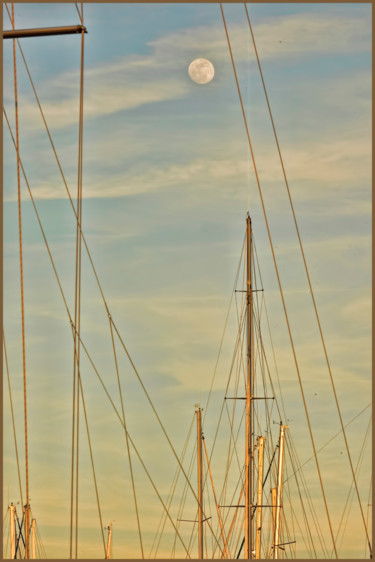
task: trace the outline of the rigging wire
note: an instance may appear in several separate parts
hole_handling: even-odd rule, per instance
[[[205,420],[206,415],[209,403],[216,374],[219,360],[222,349],[225,334],[229,317],[230,310],[232,301],[233,300],[234,290],[237,284],[238,277],[240,272],[240,268],[242,259],[242,256],[244,252],[246,237],[244,239],[241,252],[234,283],[229,303],[223,331],[220,343],[213,374],[208,395],[208,396],[204,410],[203,421]]]
[[[187,480],[185,482],[184,487],[177,516],[177,520],[181,518],[185,507],[188,490]],[[188,470],[188,475],[191,479],[195,460],[197,452],[197,443],[195,439],[195,442]],[[174,559],[175,555],[176,544],[177,534],[174,539],[172,550],[172,556]],[[188,547],[189,553],[190,551],[193,538],[194,526],[189,540]],[[196,511],[195,519],[197,519],[198,507]],[[180,528],[180,521],[177,522],[177,527]],[[193,424],[195,420],[195,415],[194,413]]]
[[[240,330],[237,334],[232,361],[224,394],[226,395],[228,391],[229,386],[232,375],[235,359],[237,352],[237,348],[240,344],[241,340],[241,335]],[[223,414],[225,404],[225,400],[224,398],[222,405],[219,416],[218,422],[216,428],[212,446],[210,454],[210,463],[212,458],[212,457],[217,439],[218,433],[220,426]],[[246,317],[244,315],[243,322],[244,322]],[[207,473],[206,471],[205,480],[207,477]]]
[[[75,324],[80,334],[81,331],[81,272],[82,254],[81,250],[82,242],[81,232],[82,216],[82,172],[83,150],[83,104],[84,82],[84,29],[81,32],[81,54],[80,77],[80,92],[79,117],[78,163],[77,207],[79,219],[79,224],[76,229],[77,247],[77,254],[78,274],[76,278],[77,312],[77,320]],[[77,404],[77,433],[76,444],[77,448],[76,453],[76,513],[75,523],[76,525],[75,534],[75,556],[78,557],[78,511],[79,505],[78,501],[79,489],[79,431],[80,401],[78,397]],[[79,384],[82,392],[80,369],[80,343],[77,339],[77,367],[78,371],[77,384]],[[99,499],[98,504],[101,526],[101,530],[103,530],[101,519]],[[83,4],[81,3],[82,22],[83,20]],[[79,398],[80,393],[79,388],[77,393]],[[104,535],[102,532],[103,538],[104,545]],[[83,394],[81,398],[83,402]],[[90,445],[90,453],[91,451],[91,443]]]
[[[363,413],[371,406],[371,402],[369,404],[353,417],[345,426],[345,428],[347,428]],[[325,447],[333,441],[336,437],[342,433],[342,430],[340,430],[332,436],[328,441],[317,450],[317,453],[321,452]],[[311,456],[302,463],[300,464],[300,468],[297,469],[297,472],[302,469],[302,467],[308,463],[309,461],[313,459],[313,456]],[[295,472],[288,477],[288,478],[283,481],[284,483],[294,476]]]
[[[11,388],[10,377],[6,345],[4,327],[3,328],[3,340],[4,356],[6,368],[7,378],[9,393],[12,422],[14,440],[16,457],[17,469],[18,478],[19,486],[20,491],[21,505],[24,505],[23,500],[22,485],[21,481],[20,466],[18,448],[17,442],[15,422],[13,404]]]
[[[207,502],[206,500],[205,504],[206,506],[208,502],[208,515],[211,520],[212,518],[212,504],[211,491],[210,486],[208,486],[203,488],[203,495],[206,491],[207,498]],[[206,534],[203,530],[203,533],[205,541],[206,556],[208,559],[208,551],[207,536],[207,532]],[[217,532],[211,534],[210,539],[211,537],[211,552],[214,550],[215,546],[213,539],[213,535],[217,536]],[[202,435],[202,440],[204,439]],[[203,460],[202,458],[202,462],[203,464]],[[223,549],[223,553],[224,555],[224,551]]]
[[[243,354],[239,352],[243,345],[243,339],[239,343],[238,347],[236,351],[237,364],[233,395],[234,396],[232,412],[232,418],[230,415],[227,400],[225,400],[225,407],[227,414],[229,423],[230,433],[225,474],[223,487],[220,496],[220,502],[225,504],[227,484],[230,468],[234,452],[235,454],[240,474],[241,472],[241,464],[239,460],[238,453],[236,445],[237,441],[234,436],[233,431],[235,418],[235,414],[237,402],[237,397],[239,381],[239,375],[241,367],[241,361]],[[245,322],[245,316],[246,312],[244,299],[243,298],[241,313],[238,313],[237,300],[236,298],[236,307],[238,327],[238,333],[240,336],[240,341],[244,331],[241,328],[242,323]],[[232,440],[233,442],[233,450],[231,451]]]
[[[336,541],[338,539],[343,522],[346,510],[348,508],[346,520],[342,533],[340,544],[340,549],[345,536],[345,532],[352,503],[354,495],[352,493],[353,490],[354,478],[351,483],[342,515],[336,536]],[[358,475],[363,461],[365,449],[367,442],[371,426],[372,416],[371,414],[367,427],[364,439],[362,444],[357,463],[355,471]]]
[[[257,49],[254,35],[250,20],[248,9],[246,3],[244,5],[258,66],[265,95],[278,152],[289,200],[303,261],[316,318],[323,348],[330,379],[344,440],[350,466],[363,522],[368,542],[370,555],[372,555],[372,550],[367,526],[359,493],[358,487],[348,443],[344,425],[334,382],[326,344],[321,325],[314,293],[306,260],[301,237],[298,225],[294,207],[284,164],[274,121],[269,100],[262,70]]]
[[[205,454],[206,456],[207,466],[209,471],[211,482],[215,505],[219,522],[220,526],[220,530],[223,541],[224,547],[224,554],[226,554],[226,558],[229,558],[229,556],[227,548],[227,542],[224,535],[224,530],[222,520],[220,515],[219,508],[216,495],[211,469],[208,455],[207,448],[205,443],[205,439],[203,437],[203,442]]]
[[[75,2],[75,6],[79,17],[82,25],[83,25],[83,5],[81,2],[82,14],[80,11],[78,7],[78,4],[76,3]]]
[[[338,558],[336,546],[325,492],[318,460],[308,412],[298,363],[287,312],[280,278],[273,245],[267,216],[265,208],[256,165],[246,117],[241,94],[234,61],[231,47],[225,18],[222,6],[220,2],[220,7],[224,25],[230,55],[236,83],[242,112],[247,136],[255,173],[259,193],[266,225],[269,240],[279,287],[286,321],[297,373],[305,412],[316,463],[317,470],[326,512],[330,533],[335,553],[335,557]]]
[[[41,535],[38,523],[36,521],[36,531],[38,539],[38,543],[40,548],[41,553],[40,558],[47,558],[47,554],[44,545]]]
[[[150,552],[148,557],[150,558],[158,535],[159,534],[159,539],[155,551],[154,558],[156,558],[160,543],[162,535],[164,530],[167,517],[163,512],[154,538],[153,543],[151,547]],[[181,471],[179,466],[178,466],[175,473],[169,493],[167,503],[169,510],[173,500],[178,481]],[[194,412],[192,419],[188,432],[187,437],[184,444],[181,455],[181,462],[184,462],[185,457],[190,439],[195,420],[195,414]],[[159,531],[161,524],[162,528],[160,532]]]
[[[88,423],[87,414],[84,396],[81,377],[79,368],[78,371],[78,377],[79,389],[82,402],[88,442],[90,457],[92,467],[94,482],[95,491],[97,502],[98,512],[101,532],[103,543],[104,553],[106,553],[106,547],[104,533],[104,529],[101,512],[96,474],[94,463],[92,447]],[[77,550],[77,543],[76,548]]]
[[[127,429],[124,405],[122,390],[120,380],[118,364],[113,332],[111,318],[109,318],[110,331],[114,357],[116,373],[120,398],[122,417],[125,430],[125,434],[127,451],[129,463],[129,467],[131,478],[133,495],[135,507],[137,523],[140,544],[141,554],[142,560],[144,557],[144,552],[142,538],[137,501],[134,478],[133,470],[130,451]]]
[[[233,505],[235,495],[239,486],[243,494],[244,486],[244,463],[239,475],[235,489],[229,501],[229,505]],[[241,429],[242,429],[245,416],[245,409],[243,409],[242,415],[239,424],[236,437],[234,442],[237,443]],[[225,503],[222,493],[219,502],[221,503]],[[224,526],[229,516],[229,510],[224,520]],[[229,543],[230,533],[229,531],[227,538],[227,544]],[[234,453],[234,448],[232,451],[232,458]],[[239,504],[240,500],[236,503]],[[235,520],[235,515],[233,519]]]
[[[372,473],[370,476],[370,481],[368,498],[367,503],[367,510],[366,521],[368,525],[368,523],[369,516],[370,510],[369,509],[372,504],[370,503],[371,501],[372,482]],[[367,541],[365,541],[365,551],[364,556],[366,559],[367,551]]]
[[[7,554],[10,549],[9,547],[10,537],[10,527],[11,523],[10,518],[10,510],[9,505],[8,505],[3,522],[4,536],[8,537],[7,538],[5,548],[4,550],[4,543],[3,546],[3,556],[5,552],[5,557],[7,557]],[[7,527],[9,526],[9,531],[8,533],[8,528],[5,528],[5,524],[8,523],[8,517],[9,519],[9,525],[7,525]]]
[[[272,352],[276,376],[278,384],[279,392],[282,408],[284,419],[287,419],[281,386],[280,381],[278,368],[276,358],[274,346],[272,337],[270,324],[265,295],[264,298],[264,308],[266,317],[268,332],[270,339],[270,341]],[[257,249],[255,241],[255,236],[253,236],[254,242],[253,246],[254,246],[255,255],[261,286],[264,287],[261,273],[260,264],[258,256]]]
[[[191,558],[189,553],[181,536],[170,514],[168,509],[163,500],[156,486],[141,457],[133,441],[128,432],[128,437],[130,442],[134,449],[142,466],[146,473],[154,490],[162,505],[168,517],[176,532],[178,537],[186,552],[188,558]]]
[[[295,463],[299,464],[299,460],[293,444],[293,440],[291,435],[289,432],[289,438],[286,442],[294,473],[296,475],[297,471],[295,468]],[[318,535],[321,536],[321,531],[319,525],[319,521],[315,515],[315,511],[310,495],[309,490],[304,480],[303,471],[301,469],[301,477],[305,492],[308,498],[309,505],[315,524],[319,529]],[[262,349],[264,354],[267,371],[270,381],[272,391],[275,396],[275,401],[278,412],[281,420],[281,414],[280,409],[273,384],[263,344],[262,345]],[[295,476],[297,485],[299,487],[297,476]],[[302,502],[302,506],[303,512],[305,509],[303,503]],[[292,448],[289,451],[289,441]],[[323,550],[325,550],[325,548],[321,542]],[[301,498],[301,503],[302,501],[302,497]]]
[[[241,486],[240,493],[236,506],[235,510],[229,530],[227,536],[227,540],[226,544],[229,549],[229,541],[232,540],[231,537],[236,521],[237,516],[240,503],[241,500],[244,493],[244,486]],[[244,479],[244,477],[238,479],[237,485],[235,490],[234,491],[231,502],[231,506],[233,504],[235,495],[238,490],[238,484],[242,483]],[[224,526],[229,516],[229,509],[224,520]],[[243,472],[244,474],[244,470],[243,468]]]
[[[280,396],[284,419],[287,419],[283,397],[279,378],[278,369],[274,347],[269,319],[267,309],[266,298],[264,294],[264,308],[266,315],[267,325],[273,356],[274,363],[279,389]],[[261,346],[272,390],[272,393],[275,397],[275,402],[281,420],[281,413],[278,400],[272,380],[270,371],[261,334],[260,335]],[[304,480],[302,471],[301,475],[303,484],[308,500],[309,505],[315,525],[320,529],[319,524],[319,520],[317,519],[308,488]],[[294,451],[294,457],[297,461],[293,461],[293,456],[289,450],[289,453],[293,468],[295,462],[300,463],[298,456],[295,450],[291,433],[289,431],[289,439],[286,441],[288,450],[289,448],[288,442]],[[255,243],[254,244],[255,253],[261,285],[263,288],[263,284],[261,271]],[[299,491],[301,501],[301,505],[303,510],[306,521],[307,521],[301,495]],[[321,543],[324,552],[328,552],[322,542]],[[319,539],[321,535],[321,529],[318,533]],[[296,477],[297,486],[299,487],[298,481]],[[309,528],[307,532],[311,535]]]
[[[234,366],[237,355],[239,352],[240,347],[242,347],[242,337],[243,329],[239,327],[236,339],[234,351],[227,383],[225,391],[225,396],[227,396],[229,386],[232,376]],[[224,399],[223,402],[218,421],[212,446],[210,456],[210,462],[211,462],[217,440],[219,430],[222,419],[222,415],[224,410],[224,406],[226,406],[226,399]],[[224,496],[224,485],[220,494],[220,500],[221,502]],[[244,325],[246,319],[246,315],[244,313],[242,321]],[[206,475],[205,479],[207,479],[207,470]]]
[[[280,396],[284,419],[287,419],[281,386],[273,341],[265,296],[264,297],[264,307],[266,316],[268,332],[272,350],[273,358]],[[313,519],[316,527],[323,551],[327,553],[328,557],[328,552],[321,539],[322,535],[319,524],[319,520],[316,515],[314,507],[310,496],[309,489],[306,484],[302,472],[301,477],[303,486],[306,494]],[[289,449],[288,441],[294,452],[294,456],[292,455],[292,451],[290,449],[289,453],[294,472],[296,472],[295,463],[300,464],[293,442],[292,434],[289,431],[289,438],[287,442],[287,448]],[[276,398],[275,389],[272,380],[270,370],[265,352],[265,348],[262,342],[262,347],[268,374],[272,388],[272,392],[275,397],[275,402],[281,420],[281,413],[277,397]],[[254,242],[254,247],[258,266],[258,270],[262,285],[263,286],[261,271],[255,243]],[[305,520],[308,525],[308,520],[305,511],[305,509],[299,489],[299,494],[301,502],[301,506],[303,511]],[[310,528],[308,526],[308,536],[311,536]],[[297,477],[296,479],[297,487],[299,488]],[[302,533],[303,541],[305,536]]]
[[[79,113],[78,157],[77,199],[77,208],[76,241],[75,287],[75,299],[74,322],[78,333],[80,333],[81,309],[81,251],[82,195],[82,169],[83,147],[83,97],[84,75],[84,32],[82,29],[81,36],[80,80]],[[76,386],[76,392],[73,391],[73,411],[75,406],[76,410],[76,425],[75,429],[76,433],[74,438],[74,413],[73,416],[73,430],[72,449],[74,448],[74,439],[76,447],[75,458],[76,463],[75,470],[75,490],[76,494],[75,499],[75,559],[78,555],[78,517],[79,475],[79,404],[80,406],[79,384],[77,372],[80,370],[80,342],[75,333],[74,338],[73,386]],[[72,557],[72,531],[70,537],[70,557]],[[72,451],[72,466],[74,461],[74,452]],[[72,518],[73,505],[71,507],[71,516]],[[73,523],[71,517],[71,532]],[[83,7],[82,9],[82,22],[83,20]],[[73,470],[72,472],[72,482],[73,480]],[[77,397],[75,404],[75,397]]]

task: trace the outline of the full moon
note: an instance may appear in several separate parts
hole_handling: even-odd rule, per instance
[[[192,61],[188,68],[188,72],[191,79],[195,82],[199,84],[205,84],[209,82],[213,79],[215,71],[212,63],[208,60],[203,58],[199,58]]]

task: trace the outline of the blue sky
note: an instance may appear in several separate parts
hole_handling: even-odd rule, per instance
[[[219,346],[244,234],[246,208],[251,213],[278,363],[292,432],[302,460],[311,455],[297,382],[235,84],[218,4],[89,4],[85,6],[85,69],[83,195],[83,229],[113,317],[179,451],[182,447],[197,401],[205,402]],[[370,401],[371,246],[371,5],[353,4],[250,4],[249,9],[317,302],[345,423]],[[67,553],[70,425],[72,358],[70,329],[26,189],[23,183],[23,219],[32,504],[50,557]],[[269,119],[254,56],[243,4],[223,5],[229,31],[269,220],[317,441],[321,445],[340,429]],[[18,62],[21,155],[71,310],[73,310],[75,221],[20,58]],[[22,44],[73,198],[76,193],[78,120],[79,37],[70,36],[22,40]],[[95,435],[105,522],[115,519],[119,530],[113,547],[117,556],[140,556],[133,519],[125,517],[116,501],[118,489],[131,501],[125,456],[119,466],[116,439],[124,439],[86,362],[84,367],[89,413]],[[15,155],[4,125],[4,321],[15,399],[22,399],[20,349],[17,220]],[[129,429],[165,492],[176,469],[124,357],[120,363],[129,398]],[[113,392],[115,385],[107,319],[86,255],[83,259],[82,335]],[[16,4],[16,20],[18,28],[79,23],[74,4]],[[101,557],[91,480],[82,481],[82,532],[80,556]],[[348,467],[342,468],[342,490],[335,487],[342,446],[322,459],[337,528],[351,479]],[[233,312],[222,351],[214,405],[221,404],[236,329]],[[186,71],[192,59],[200,57],[210,58],[215,67],[214,81],[202,87],[192,82]],[[10,432],[4,443],[4,496],[17,494]],[[11,43],[4,45],[4,104],[13,125]],[[151,492],[145,483],[143,511],[146,517],[145,540],[149,546],[162,508],[156,501],[146,510]],[[369,410],[351,428],[349,438],[356,461],[368,421]],[[341,556],[359,556],[354,532],[346,537]],[[361,494],[368,494],[370,449],[361,471]],[[215,408],[207,419],[207,440],[216,420]],[[305,469],[312,482],[317,478],[313,467]],[[87,467],[88,457],[82,445],[82,468]],[[9,407],[5,399],[5,428],[9,423]],[[62,505],[58,514],[53,506],[56,500]],[[145,481],[138,465],[137,479]],[[311,483],[314,499],[319,493]],[[142,407],[142,423],[136,416]]]

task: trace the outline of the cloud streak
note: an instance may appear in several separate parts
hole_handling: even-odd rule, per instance
[[[272,18],[267,18],[267,21],[252,24],[259,54],[262,59],[280,60],[287,57],[302,58],[307,54],[332,53],[358,52],[369,51],[370,26],[365,30],[362,18],[337,17],[334,13],[323,16],[311,13],[306,13]],[[229,55],[224,29],[222,25],[213,25],[184,30],[166,36],[149,43],[155,50],[155,55],[159,60],[163,57],[170,59],[177,50],[194,52],[199,44],[200,51],[215,59],[228,59]],[[228,29],[233,50],[240,60],[248,60],[251,37],[247,23],[230,25]]]
[[[184,164],[174,164],[167,166],[151,165],[144,171],[138,168],[127,171],[95,176],[87,175],[84,181],[83,194],[85,198],[109,198],[133,196],[167,190],[184,190],[184,194],[198,190],[215,190],[215,197],[231,195],[243,199],[245,187],[250,180],[255,183],[255,178],[250,159],[243,159],[235,153],[219,159],[202,156]],[[300,201],[319,201],[323,194],[321,184],[324,184],[324,196],[336,198],[339,193],[343,204],[349,195],[364,187],[369,190],[371,151],[370,144],[364,139],[334,139],[323,142],[314,142],[302,147],[287,147],[282,151],[288,179],[292,186],[294,196]],[[257,146],[256,159],[261,185],[283,182],[283,178],[280,163],[275,153],[271,154],[268,146]],[[40,182],[31,190],[35,199],[66,199],[65,189],[58,183],[45,180]],[[357,208],[362,213],[369,205],[365,203]],[[276,200],[282,196],[279,189]],[[13,196],[4,201],[15,200]],[[274,198],[270,204],[277,203]]]
[[[186,72],[191,59],[201,54],[213,60],[215,64],[229,63],[229,54],[223,26],[217,24],[186,29],[166,35],[148,43],[150,54],[126,56],[110,62],[89,68],[85,72],[85,118],[89,119],[135,108],[150,104],[184,97],[190,90]],[[308,54],[316,54],[366,52],[370,49],[369,29],[364,28],[363,19],[357,18],[337,17],[332,14],[325,17],[314,14],[300,14],[275,18],[265,22],[255,23],[253,27],[261,60],[276,61],[292,58],[299,61]],[[41,84],[40,88],[44,111],[52,128],[61,128],[78,122],[78,98],[79,72],[75,71],[65,73]],[[237,61],[255,61],[250,43],[251,39],[247,25],[233,24],[229,28],[233,51]],[[38,117],[33,110],[34,101],[25,104],[23,113],[29,127],[34,126]],[[11,97],[11,90],[5,90],[5,100]]]

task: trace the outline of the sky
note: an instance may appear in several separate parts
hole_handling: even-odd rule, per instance
[[[301,463],[312,455],[301,398],[219,5],[213,4],[106,4],[84,5],[85,42],[83,183],[83,229],[111,314],[178,452],[182,450],[197,404],[205,404],[212,379],[244,237],[246,211],[251,215],[288,423]],[[261,4],[248,6],[344,421],[348,422],[371,402],[371,4]],[[22,179],[22,199],[31,504],[49,557],[69,556],[70,465],[73,352],[70,326],[25,184]],[[223,5],[279,269],[317,447],[329,440],[340,427],[278,156],[243,4]],[[75,221],[20,55],[17,60],[21,157],[71,312],[74,307]],[[77,175],[80,42],[78,35],[23,39],[21,43],[72,197],[76,197]],[[140,557],[123,432],[85,357],[81,369],[105,526],[114,521],[113,557]],[[21,458],[23,453],[22,375],[16,158],[7,128],[4,122],[4,326]],[[165,499],[177,466],[138,382],[117,342],[129,431]],[[111,392],[116,393],[115,369],[107,316],[85,251],[82,258],[82,338]],[[103,557],[85,428],[82,424],[79,557]],[[337,438],[334,447],[320,456],[336,534],[352,479],[342,438]],[[16,4],[16,28],[79,24],[74,4]],[[220,357],[213,396],[204,424],[207,444],[211,443],[223,398],[236,332],[236,315],[232,307]],[[134,459],[146,553],[150,550],[162,509],[139,463]],[[4,515],[8,501],[19,501],[7,384],[4,377]],[[355,500],[339,557],[365,557],[365,539]],[[12,43],[4,43],[4,105],[13,128],[14,118]],[[356,466],[370,416],[370,407],[348,428],[348,439]],[[213,81],[201,86],[190,80],[187,69],[194,58],[208,58],[216,68]],[[364,507],[368,503],[371,449],[368,441],[358,479]],[[325,520],[315,468],[311,462],[305,468],[320,520]],[[194,518],[194,500],[189,498],[184,516]],[[170,557],[168,535],[158,555]],[[299,556],[306,556],[303,544],[297,544]],[[220,457],[212,467],[220,475]],[[4,7],[4,28],[10,28]]]

